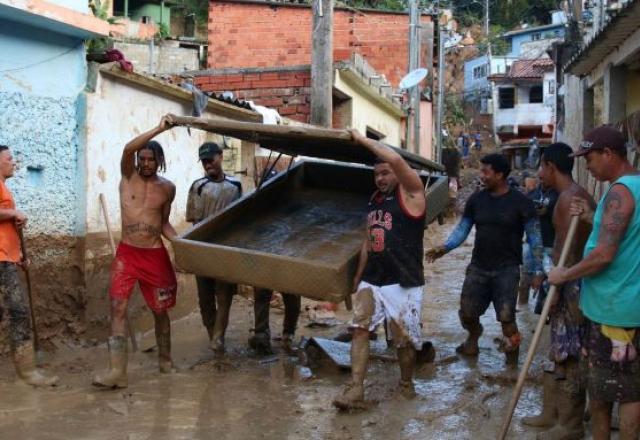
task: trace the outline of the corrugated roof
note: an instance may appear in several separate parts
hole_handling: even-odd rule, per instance
[[[565,66],[564,71],[579,76],[583,76],[591,72],[606,56],[614,51],[638,29],[640,18],[640,0],[632,0],[613,17],[608,24],[599,31],[592,40],[569,61]]]

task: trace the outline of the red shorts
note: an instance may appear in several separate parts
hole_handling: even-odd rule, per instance
[[[175,273],[167,251],[164,247],[154,248],[140,248],[123,243],[119,243],[115,258],[111,266],[110,279],[110,298],[116,300],[125,300],[129,298],[136,283],[139,283],[140,289],[147,304],[155,313],[163,312],[173,307],[176,302],[177,282]]]

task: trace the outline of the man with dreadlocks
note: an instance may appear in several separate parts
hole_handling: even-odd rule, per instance
[[[110,282],[111,314],[111,335],[108,341],[110,368],[106,373],[95,377],[92,384],[99,387],[122,388],[127,386],[127,345],[125,337],[125,318],[129,298],[137,281],[147,304],[152,311],[155,319],[155,331],[159,355],[159,369],[162,374],[172,372],[169,309],[175,305],[177,286],[175,273],[161,237],[173,240],[177,233],[169,222],[171,204],[175,196],[175,184],[157,175],[158,170],[162,171],[166,169],[164,153],[160,144],[152,139],[172,127],[173,121],[170,115],[165,115],[158,126],[136,137],[125,146],[121,161],[122,178],[119,187],[122,224],[122,238],[111,267]]]

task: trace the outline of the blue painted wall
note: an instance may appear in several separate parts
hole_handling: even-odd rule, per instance
[[[18,205],[30,218],[28,233],[32,235],[45,233],[57,236],[81,235],[84,230],[81,195],[84,178],[80,152],[84,149],[78,129],[78,121],[83,120],[84,107],[81,97],[86,80],[86,65],[84,48],[82,40],[4,19],[0,21],[0,143],[10,145],[19,163],[19,171],[8,182]]]
[[[475,90],[479,90],[488,87],[489,83],[486,76],[481,78],[474,78],[473,75],[474,68],[488,63],[488,57],[485,55],[465,62],[464,67],[464,88],[465,94],[469,93]],[[487,66],[487,71],[489,70]]]
[[[557,26],[551,27],[541,30],[536,30],[536,28],[531,28],[529,32],[524,32],[513,36],[507,37],[507,41],[511,43],[511,49],[507,56],[516,57],[520,57],[521,44],[533,41],[533,35],[540,32],[542,39],[557,38],[562,38],[565,34],[565,24],[558,24]]]

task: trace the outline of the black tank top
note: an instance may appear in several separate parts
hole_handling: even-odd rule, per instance
[[[423,246],[425,213],[418,217],[410,215],[402,204],[399,187],[391,194],[386,196],[378,191],[372,197],[368,205],[369,210],[367,225],[369,241],[368,246],[368,260],[361,280],[377,286],[397,284],[405,288],[423,286],[425,282],[423,263]]]

